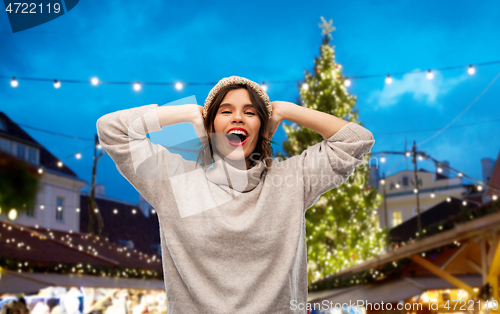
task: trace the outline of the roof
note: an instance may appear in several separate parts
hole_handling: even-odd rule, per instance
[[[450,177],[442,174],[438,172],[434,173],[436,174],[436,179],[435,177],[436,182],[438,180],[450,179]]]
[[[156,214],[152,214],[147,218],[137,205],[134,206],[129,203],[122,202],[106,198],[100,198],[96,195],[96,205],[103,221],[104,227],[102,236],[109,238],[110,242],[118,243],[121,240],[132,240],[136,249],[148,254],[156,254],[157,247],[160,243],[159,222]],[[89,213],[88,209],[90,202],[89,196],[81,193],[80,198],[80,204],[81,208],[80,215],[80,232],[88,233]],[[117,214],[114,213],[114,209],[117,209]],[[133,209],[137,211],[133,215]]]
[[[447,281],[439,277],[434,276],[414,277],[402,276],[398,278],[392,278],[376,284],[359,285],[352,287],[312,293],[308,293],[308,302],[316,301],[321,304],[322,300],[327,300],[336,303],[356,303],[358,300],[371,303],[388,302],[396,302],[403,301],[431,289],[454,289],[456,287]],[[482,287],[482,279],[481,275],[470,275],[460,275],[454,276],[473,287]]]
[[[500,212],[496,212],[461,224],[456,224],[454,228],[449,230],[443,231],[437,234],[428,236],[420,240],[409,243],[394,250],[381,255],[376,256],[372,258],[320,279],[315,284],[323,286],[327,286],[337,278],[352,274],[356,274],[360,272],[369,270],[380,267],[384,265],[410,257],[415,254],[419,254],[423,252],[441,248],[454,243],[471,239],[500,230]]]
[[[30,273],[20,273],[9,271],[5,269],[0,269],[1,278],[0,293],[24,293],[33,292],[35,295],[40,289],[44,289],[48,286],[57,286],[70,287],[77,286],[92,287],[145,289],[164,290],[164,280],[154,279],[122,278],[94,276],[76,274]]]
[[[472,210],[478,208],[479,204],[468,201],[464,207],[463,200],[454,197],[450,197],[450,202],[443,201],[425,211],[421,212],[421,219],[422,229],[425,229],[429,227],[443,222],[449,220],[449,219],[458,215],[464,210]],[[416,238],[416,234],[418,230],[418,216],[415,216],[410,219],[391,229],[389,233],[389,241],[393,242],[406,241],[410,240],[412,238]]]
[[[0,257],[16,260],[26,261],[30,265],[35,262],[38,265],[52,265],[56,266],[59,263],[70,264],[87,263],[105,266],[113,266],[117,264],[115,261],[78,250],[78,244],[89,244],[88,241],[71,241],[74,245],[71,247],[59,237],[60,231],[53,231],[49,232],[45,229],[41,228],[34,230],[30,227],[14,224],[6,221],[0,222]],[[51,232],[55,238],[50,237]],[[74,238],[74,233],[70,238]]]
[[[61,173],[77,178],[77,174],[74,172],[67,166],[63,163],[63,167],[58,167],[56,163],[60,160],[52,154],[52,153],[39,143],[26,132],[16,123],[9,118],[4,112],[0,111],[0,120],[5,121],[6,131],[5,131],[0,128],[0,136],[3,136],[7,138],[13,139],[28,145],[39,148],[40,152],[40,165],[44,167],[52,170],[58,173]]]
[[[20,269],[24,271],[31,269],[35,272],[39,269],[45,269],[49,267],[56,267],[60,264],[75,265],[81,264],[83,268],[88,264],[100,267],[104,269],[111,269],[116,266],[130,268],[157,271],[162,269],[160,258],[156,255],[146,254],[137,250],[131,250],[112,242],[108,239],[79,233],[54,230],[44,228],[19,225],[4,221],[0,225],[0,257],[10,260],[27,262],[27,265],[21,265]],[[12,267],[18,267],[15,263]]]

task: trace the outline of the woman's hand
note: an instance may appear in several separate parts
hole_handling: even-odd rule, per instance
[[[284,119],[283,114],[286,109],[287,103],[288,102],[280,101],[272,101],[271,104],[273,109],[272,110],[272,115],[270,121],[269,132],[268,136],[271,140],[279,125]]]

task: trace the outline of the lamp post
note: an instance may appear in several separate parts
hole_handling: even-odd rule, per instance
[[[414,140],[412,151],[413,155],[414,173],[414,178],[416,190],[417,214],[418,230],[419,236],[421,235],[422,227],[420,211],[419,200],[419,187],[418,183],[417,164],[417,155],[416,144]]]

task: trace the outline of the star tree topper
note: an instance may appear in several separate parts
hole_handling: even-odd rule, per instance
[[[322,15],[321,18],[323,22],[323,24],[318,24],[320,28],[324,29],[323,30],[322,35],[328,35],[330,39],[332,39],[331,32],[335,30],[335,27],[332,26],[333,21],[331,18],[329,22],[326,22],[326,21]]]

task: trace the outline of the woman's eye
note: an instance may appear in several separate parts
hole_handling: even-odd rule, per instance
[[[222,114],[227,113],[232,113],[229,111],[223,111],[221,112]],[[255,115],[255,113],[251,112],[245,112],[248,114]]]

